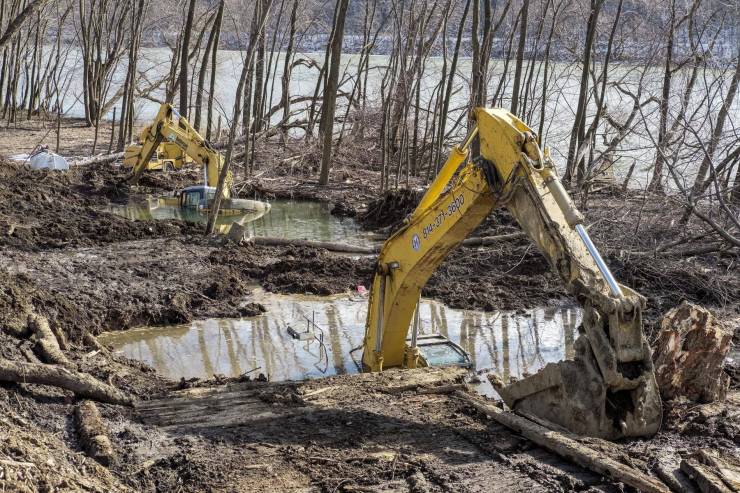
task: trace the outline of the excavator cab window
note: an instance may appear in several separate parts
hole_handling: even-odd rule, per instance
[[[473,365],[467,352],[461,347],[440,334],[420,335],[417,340],[417,346],[428,366],[457,366],[465,368],[472,368]],[[407,344],[411,342],[408,338]]]
[[[185,191],[182,193],[181,204],[184,207],[189,207],[196,208],[200,206],[202,201],[202,193],[199,189],[194,191]]]

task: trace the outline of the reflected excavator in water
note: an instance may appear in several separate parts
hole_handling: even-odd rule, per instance
[[[583,307],[582,330],[574,348],[574,359],[549,364],[536,374],[497,389],[510,408],[543,418],[580,434],[612,439],[656,434],[662,420],[662,405],[656,383],[650,349],[643,332],[642,316],[646,298],[617,282],[594,246],[583,224],[584,220],[558,178],[548,147],[542,150],[533,131],[511,113],[501,109],[477,108],[473,113],[477,124],[462,145],[455,147],[411,216],[385,243],[380,253],[370,295],[363,347],[363,369],[371,372],[393,367],[410,368],[455,363],[465,366],[470,362],[462,349],[439,334],[431,339],[419,337],[418,309],[421,290],[438,265],[463,241],[495,207],[506,207],[560,276],[568,290]],[[469,147],[477,135],[481,156],[469,161]]]
[[[127,150],[126,162],[132,167],[132,173],[126,180],[135,184],[143,172],[148,169],[153,157],[163,148],[174,146],[195,163],[203,166],[204,174],[204,184],[190,186],[175,192],[174,196],[160,199],[159,205],[179,208],[200,215],[207,215],[215,198],[219,175],[224,164],[222,155],[190,125],[188,121],[177,112],[172,105],[165,103],[161,107],[154,121],[141,132],[141,145],[130,146]],[[219,218],[230,216],[243,216],[261,212],[263,214],[269,211],[270,207],[268,203],[253,200],[232,198],[231,193],[233,177],[229,169],[224,181],[222,201],[219,210]]]

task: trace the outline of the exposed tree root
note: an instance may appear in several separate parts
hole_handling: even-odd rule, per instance
[[[5,381],[19,383],[30,383],[54,386],[69,390],[79,396],[102,402],[129,406],[133,404],[132,398],[125,393],[96,379],[90,375],[56,365],[39,364],[19,362],[0,359],[0,381]]]
[[[101,464],[105,466],[109,466],[115,458],[115,454],[105,426],[102,421],[100,414],[95,403],[89,400],[85,400],[78,405],[75,409],[75,414],[76,424],[81,443],[87,454]]]
[[[30,314],[28,317],[28,324],[36,340],[36,347],[42,358],[45,362],[55,364],[66,366],[70,366],[70,362],[61,350],[59,342],[50,327],[48,320],[44,317],[37,314]]]

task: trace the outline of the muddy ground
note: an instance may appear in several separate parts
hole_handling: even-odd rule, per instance
[[[333,412],[210,432],[167,431],[139,422],[132,410],[118,406],[100,405],[119,459],[107,469],[83,455],[73,420],[74,395],[49,386],[0,383],[0,481],[8,490],[171,491],[520,491],[621,490],[621,486],[590,474],[529,444],[448,396],[379,395],[371,390],[377,382],[354,383],[352,376],[344,376]],[[371,282],[374,258],[341,256],[317,249],[224,244],[221,238],[205,238],[198,227],[177,221],[130,221],[102,211],[103,206],[145,193],[163,193],[198,180],[198,171],[146,175],[137,188],[121,184],[124,174],[114,165],[94,165],[64,174],[36,171],[5,161],[0,164],[0,351],[5,359],[21,361],[37,358],[25,325],[28,312],[44,314],[69,339],[66,354],[75,367],[145,400],[181,386],[156,375],[147,367],[87,345],[85,335],[146,325],[181,323],[200,318],[250,316],[265,309],[250,301],[250,290],[259,285],[273,292],[331,294]],[[740,296],[737,255],[728,252],[686,255],[693,243],[684,243],[655,254],[666,238],[677,239],[679,229],[666,214],[666,197],[618,196],[613,191],[591,196],[586,214],[591,231],[619,279],[648,296],[647,329],[651,336],[662,313],[686,299],[708,306],[729,323],[737,324]],[[479,249],[459,249],[434,275],[423,293],[459,308],[512,309],[571,302],[543,258],[525,240]],[[301,151],[297,145],[269,163],[258,179],[236,181],[242,196],[303,198],[332,202],[338,214],[357,217],[370,228],[385,234],[408,211],[397,204],[395,213],[384,211],[374,223],[365,217],[375,206],[377,174],[340,154],[329,189],[314,184],[311,163],[298,167],[289,159]],[[709,446],[727,450],[740,445],[736,418],[697,416],[695,407],[670,403],[663,432],[652,441],[635,441],[621,445],[625,460],[649,471],[660,451]],[[506,213],[496,213],[479,228],[478,234],[493,235],[516,230]],[[396,458],[391,464],[369,454],[391,450]],[[333,380],[309,383],[310,390],[341,385]],[[698,236],[702,226],[691,223],[680,234]],[[3,148],[7,154],[25,151],[12,143]],[[417,193],[406,193],[405,205],[412,208]]]

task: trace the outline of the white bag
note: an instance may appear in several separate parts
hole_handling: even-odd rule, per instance
[[[52,152],[47,151],[43,151],[33,155],[30,159],[30,166],[35,169],[69,170],[69,165],[65,158]]]

